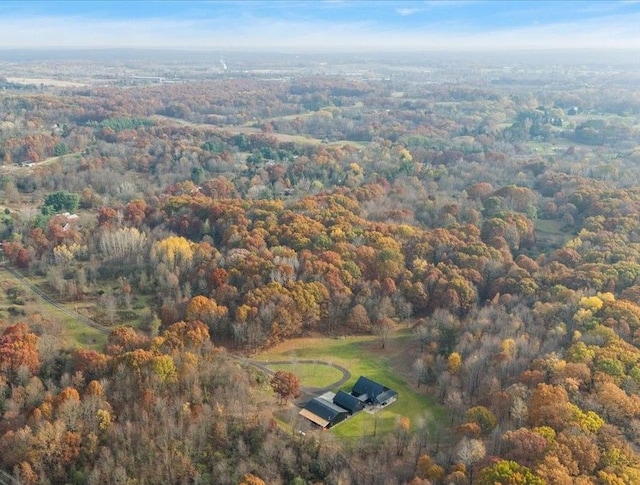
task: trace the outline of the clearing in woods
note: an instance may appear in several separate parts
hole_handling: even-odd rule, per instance
[[[334,363],[343,366],[351,372],[351,378],[340,388],[349,391],[359,376],[364,375],[398,392],[398,400],[394,403],[374,414],[362,412],[330,430],[338,436],[349,439],[356,439],[374,435],[383,436],[395,428],[397,420],[401,417],[409,417],[413,428],[422,420],[430,421],[433,430],[440,424],[448,422],[445,409],[438,406],[425,387],[418,387],[412,374],[411,367],[416,355],[410,329],[403,329],[393,333],[382,350],[380,338],[373,336],[359,336],[339,338],[340,339],[324,337],[293,339],[278,345],[256,356],[256,361],[291,361],[313,359]]]

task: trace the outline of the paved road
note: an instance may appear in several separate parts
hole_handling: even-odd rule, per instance
[[[330,362],[319,360],[293,360],[271,361],[259,361],[243,358],[239,359],[245,363],[251,365],[260,369],[266,373],[272,375],[276,372],[270,368],[271,366],[299,364],[312,364],[325,366],[334,368],[342,373],[342,377],[337,381],[327,386],[321,387],[317,387],[301,386],[301,396],[295,401],[297,405],[304,406],[308,401],[329,391],[332,391],[344,385],[351,377],[350,371],[339,365]]]
[[[90,319],[61,305],[44,292],[41,289],[34,285],[17,270],[8,266],[4,266],[4,269],[10,273],[24,285],[43,300],[53,306],[61,312],[70,317],[99,331],[104,334],[109,334],[113,330]]]

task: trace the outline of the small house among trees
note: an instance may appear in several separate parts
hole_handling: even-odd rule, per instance
[[[322,428],[329,428],[337,424],[367,408],[371,410],[388,405],[397,400],[397,392],[390,389],[365,377],[360,376],[350,393],[340,390],[335,394],[329,392],[308,402],[299,414]]]

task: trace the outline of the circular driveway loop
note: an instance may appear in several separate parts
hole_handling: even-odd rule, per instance
[[[342,386],[351,378],[351,374],[349,370],[339,365],[330,362],[319,360],[293,360],[271,361],[259,361],[244,359],[245,362],[260,369],[266,373],[272,375],[276,373],[269,366],[283,365],[312,364],[321,365],[334,368],[342,373],[341,379],[327,386],[321,387],[317,387],[301,386],[301,396],[296,400],[296,404],[303,405],[314,397],[318,396]]]

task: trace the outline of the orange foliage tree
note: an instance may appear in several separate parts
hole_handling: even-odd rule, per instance
[[[39,371],[40,365],[39,354],[37,346],[38,336],[31,332],[25,323],[18,323],[7,327],[0,337],[0,371],[9,376],[15,375],[21,367],[26,367],[31,374],[35,374]]]

